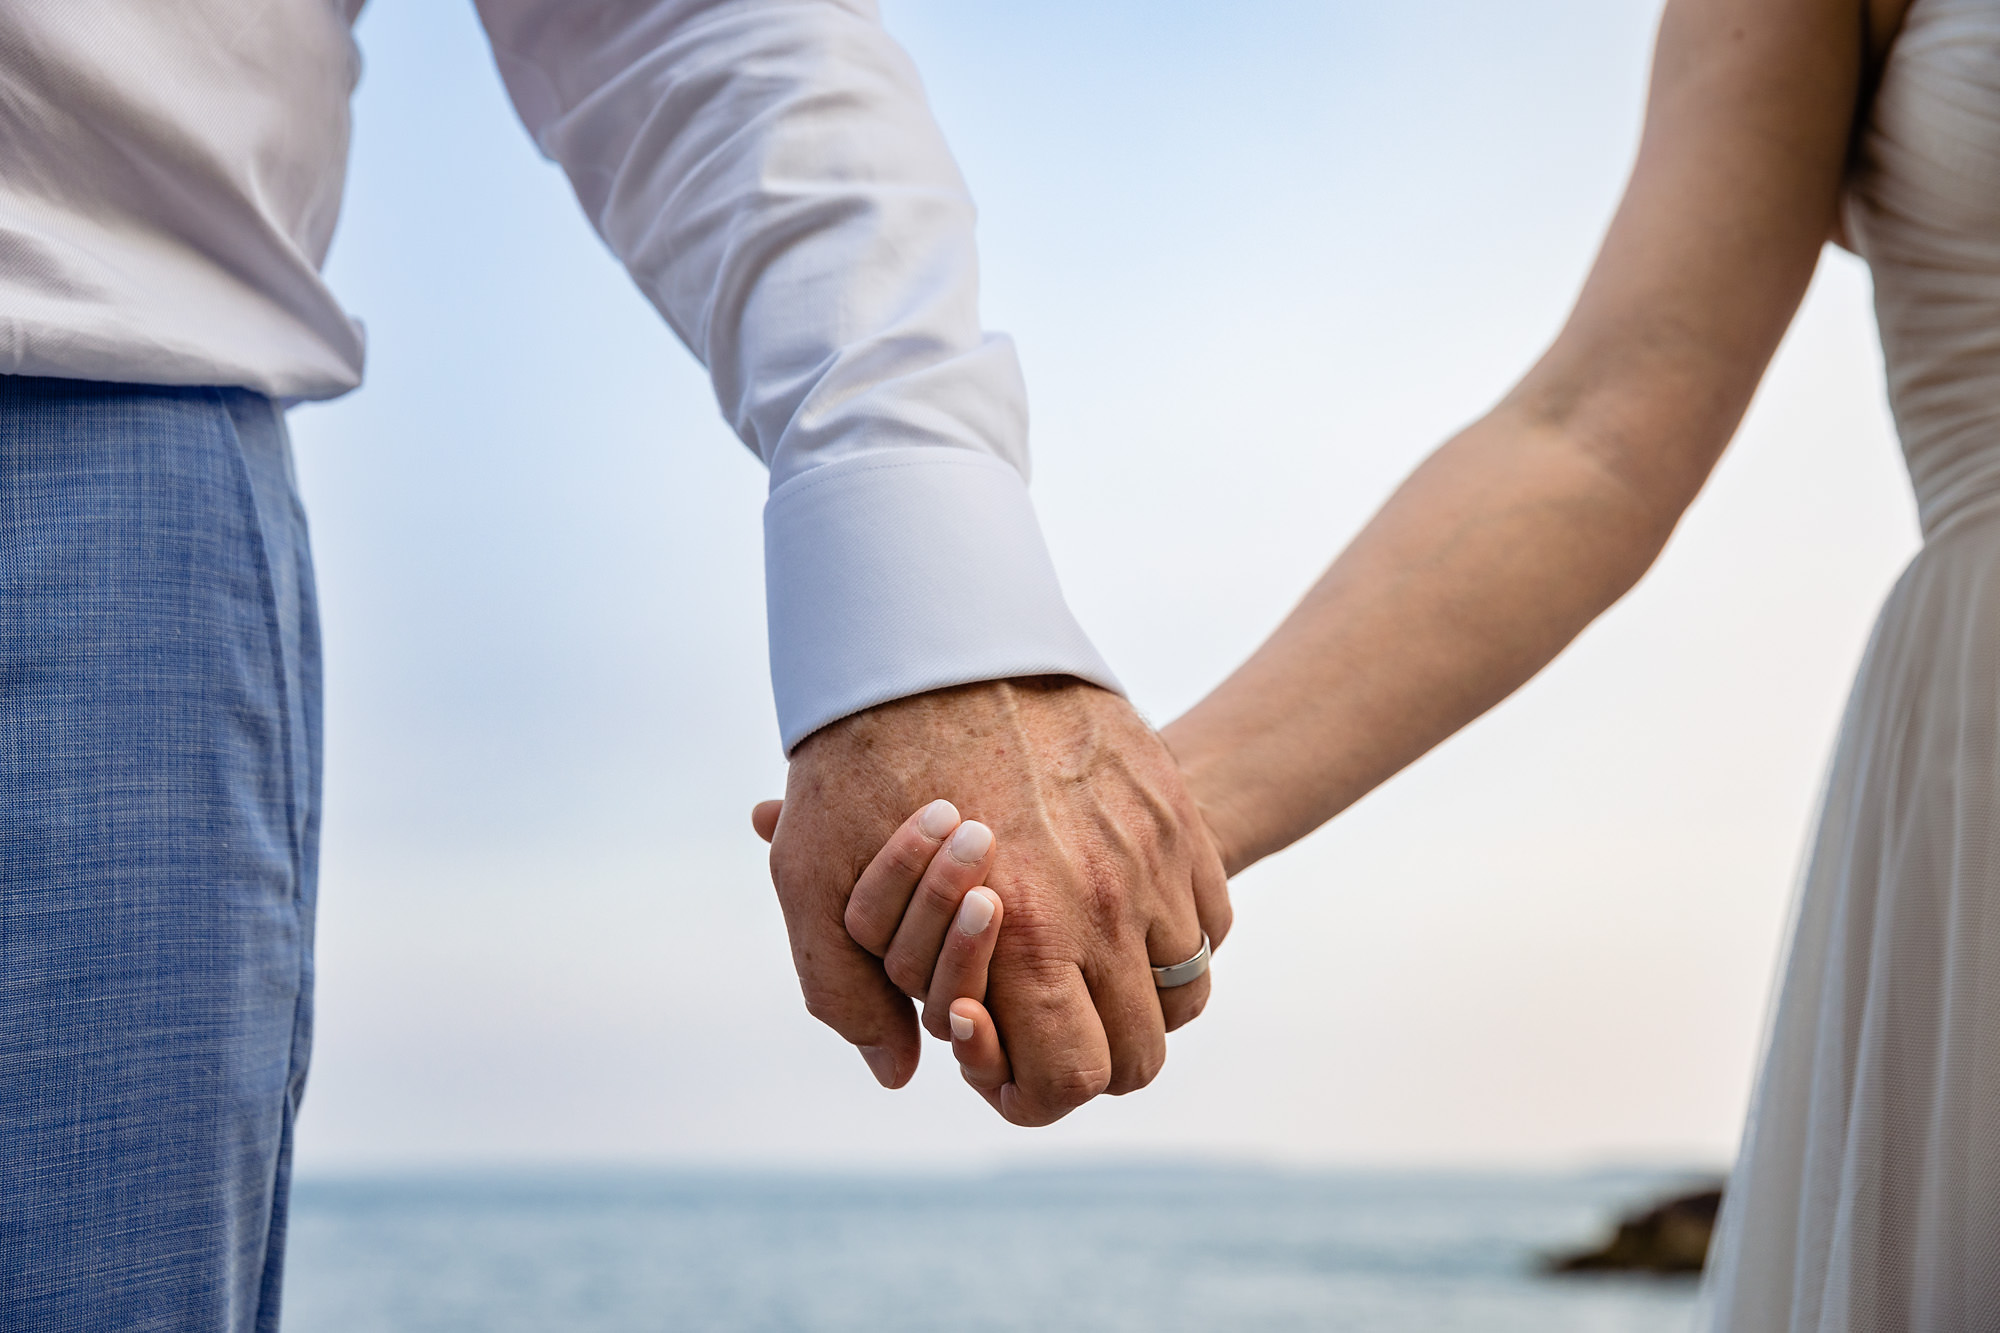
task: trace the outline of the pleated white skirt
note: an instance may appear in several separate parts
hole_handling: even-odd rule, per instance
[[[1699,1326],[1723,1333],[1965,1333],[2000,1329],[2000,505],[1977,507],[1935,533],[1898,582],[1882,611],[1844,718],[1800,889],[1792,940],[1770,1023],[1765,1058],[1710,1263]]]

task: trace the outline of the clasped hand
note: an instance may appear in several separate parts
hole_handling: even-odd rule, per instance
[[[1151,966],[1178,962],[1227,935],[1231,917],[1222,861],[1171,754],[1123,698],[1070,678],[985,682],[895,701],[833,724],[809,737],[793,754],[785,800],[759,806],[754,821],[772,843],[771,864],[807,1009],[859,1049],[880,1083],[899,1088],[913,1075],[920,1055],[916,1001],[923,1002],[923,1028],[952,1042],[967,1079],[1009,1122],[1046,1125],[1100,1093],[1120,1094],[1148,1085],[1165,1061],[1165,1033],[1198,1016],[1209,994],[1209,978],[1167,992],[1155,989]]]

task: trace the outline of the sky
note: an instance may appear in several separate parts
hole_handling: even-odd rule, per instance
[[[964,1088],[939,1044],[907,1090],[882,1092],[850,1049],[804,1014],[749,805],[783,789],[762,622],[761,467],[720,422],[703,373],[610,258],[508,107],[469,6],[376,0],[363,15],[352,176],[329,279],[370,331],[368,385],[291,414],[327,632],[328,730],[315,1061],[297,1143],[302,1171],[619,1161],[699,1166],[938,1169],[1118,1155],[1368,1166],[1540,1166],[1729,1160],[1742,1122],[1802,847],[1844,697],[1879,601],[1916,546],[1915,518],[1883,401],[1865,268],[1831,252],[1737,442],[1650,577],[1523,692],[1308,840],[1242,875],[1208,1013],[1177,1035],[1157,1083],[1033,1132],[1006,1126]],[[1614,204],[1635,145],[1656,5],[1646,0],[1184,3],[884,0],[886,24],[910,48],[980,207],[985,323],[1015,336],[1031,388],[1036,501],[1071,604],[1150,718],[1166,722],[1241,661],[1412,466],[1501,395],[1557,330]]]

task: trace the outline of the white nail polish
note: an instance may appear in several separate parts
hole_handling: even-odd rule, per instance
[[[993,844],[993,835],[990,829],[977,821],[967,821],[960,825],[950,842],[949,849],[953,858],[963,864],[975,864],[985,856]]]
[[[946,800],[940,799],[932,802],[919,813],[917,824],[922,833],[933,840],[941,840],[957,826],[959,818],[955,805]]]
[[[949,1017],[950,1027],[955,1040],[962,1041],[970,1040],[974,1036],[975,1028],[974,1021],[955,1012],[950,1012]]]
[[[983,888],[975,888],[966,894],[957,913],[956,926],[961,933],[968,936],[978,936],[991,923],[997,907],[997,901],[989,891]]]

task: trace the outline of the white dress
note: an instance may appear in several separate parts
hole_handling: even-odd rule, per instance
[[[1914,0],[1891,56],[1861,143],[1845,206],[1849,233],[1872,269],[1891,400],[1918,502],[1925,543],[1885,604],[1848,705],[1803,877],[1794,933],[1741,1154],[1729,1188],[1703,1301],[1703,1327],[1730,1333],[1955,1333],[2000,1329],[2000,0]]]

